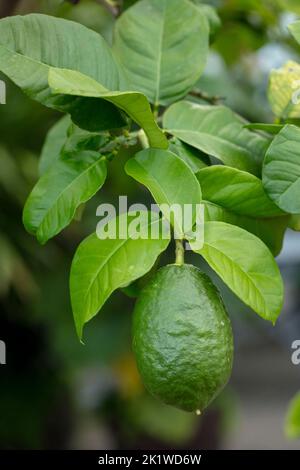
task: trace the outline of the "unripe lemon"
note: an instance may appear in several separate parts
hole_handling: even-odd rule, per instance
[[[159,270],[142,292],[135,306],[133,326],[133,347],[136,357],[138,368],[146,388],[154,395],[166,403],[187,411],[195,411],[199,414],[214,399],[223,388],[231,375],[233,355],[233,338],[230,320],[218,291],[208,276],[192,265],[169,265]]]

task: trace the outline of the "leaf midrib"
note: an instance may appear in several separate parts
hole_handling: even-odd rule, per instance
[[[59,199],[61,199],[66,191],[68,191],[71,186],[77,182],[77,180],[83,176],[92,169],[100,163],[105,161],[105,157],[102,156],[95,162],[87,168],[81,173],[76,176],[63,190],[54,200],[52,205],[46,211],[43,218],[42,218],[38,228],[37,227],[37,232],[39,232],[49,213],[50,212],[52,211],[54,206],[57,205]]]
[[[162,130],[153,118],[153,117],[149,103],[146,97],[143,93],[136,91],[112,91],[103,86],[101,83],[91,77],[87,76],[95,82],[94,86],[94,90],[85,91],[82,87],[74,88],[72,84],[72,88],[55,87],[50,87],[55,93],[62,94],[68,94],[74,96],[92,97],[106,100],[123,111],[142,128],[143,128],[153,146],[158,145],[158,139],[160,140],[160,144],[166,143],[166,140]],[[125,103],[121,101],[122,97],[128,99]],[[64,76],[57,75],[61,80],[65,79]],[[136,99],[134,101],[129,99],[132,97]],[[95,87],[99,85],[101,90]],[[50,70],[54,68],[51,66]]]
[[[246,271],[245,271],[236,263],[225,253],[213,245],[209,243],[205,242],[205,245],[216,251],[226,258],[232,264],[242,273],[249,279],[251,285],[253,285],[256,292],[258,293],[264,307],[264,313],[266,313],[268,317],[268,318],[272,318],[269,315],[269,310],[266,304],[266,302],[262,294],[256,285],[254,281]],[[202,253],[201,253],[204,258],[206,256]],[[224,277],[220,274],[219,274],[222,279]],[[249,302],[248,305],[252,306]],[[246,304],[247,302],[243,299]]]
[[[18,56],[24,58],[29,61],[42,66],[50,68],[51,67],[53,67],[50,65],[35,59],[25,54],[20,53],[15,51],[16,50],[11,49],[4,45],[0,42],[0,48],[2,48],[6,51],[13,55],[17,55]]]
[[[279,198],[279,203],[281,203],[286,195],[293,190],[294,185],[299,185],[300,180],[300,176],[298,176],[296,180],[282,192]]]
[[[136,161],[136,163],[143,171],[146,175],[146,179],[148,179],[155,184],[156,184],[163,195],[165,199],[165,202],[170,206],[172,205],[172,201],[169,200],[166,193],[160,183],[159,180],[154,178],[140,163]],[[164,203],[156,201],[156,199],[151,189],[149,187],[148,189],[159,206],[162,204]],[[179,232],[182,232],[180,225],[177,221],[175,217],[174,216],[174,221],[176,221],[177,229],[179,229]]]
[[[236,190],[235,186],[240,186],[248,184],[252,184],[251,190],[247,190],[247,196],[241,202],[240,200],[238,204],[234,203],[234,207],[228,207],[223,198],[222,201],[217,201],[207,198],[207,194],[206,197],[207,201],[209,201],[237,215],[244,216],[256,219],[259,218],[271,218],[284,215],[284,214],[271,200],[269,201],[267,197],[263,191],[263,187],[260,188],[259,184],[259,180],[254,175],[248,174],[252,177],[253,176],[252,181],[240,182],[236,184],[232,183],[227,184],[227,188],[231,189],[233,194]],[[249,201],[249,198],[257,205],[264,208],[264,210],[270,210],[274,211],[274,214],[267,214],[263,215],[259,212],[260,215],[240,212],[238,207],[242,206]],[[224,188],[224,186],[219,185],[219,181],[218,185],[214,192],[218,195]],[[204,184],[203,186],[202,191],[204,195],[205,193]],[[258,180],[258,182],[254,181],[254,178]],[[200,185],[204,182],[200,181]],[[209,187],[208,191],[211,189]],[[246,192],[244,189],[244,193]],[[228,198],[228,194],[226,197]]]
[[[93,287],[95,282],[98,277],[104,266],[108,264],[111,259],[126,243],[133,240],[129,235],[129,237],[123,240],[118,239],[122,242],[121,243],[117,245],[115,249],[110,253],[108,257],[104,258],[103,260],[92,279],[87,290],[85,290],[85,294],[84,299],[86,300],[89,295],[91,290]],[[142,226],[143,227],[148,226],[146,227],[151,227],[154,223],[158,223],[159,219],[156,220]],[[101,308],[101,304],[100,307],[98,308]]]
[[[161,80],[160,73],[161,75],[162,55],[162,51],[164,39],[165,20],[166,10],[166,5],[165,0],[161,0],[163,1],[163,6],[162,21],[161,25],[162,25],[160,33],[158,47],[159,45],[158,52],[157,72],[157,76],[156,85],[157,83],[155,101],[155,106],[159,106],[160,86]]]
[[[211,134],[207,132],[203,132],[191,130],[177,129],[167,129],[167,132],[169,132],[172,134],[177,135],[174,133],[187,133],[195,135],[199,137],[204,136],[208,136],[214,139],[220,143],[223,144],[223,143],[231,145],[234,148],[245,155],[250,156],[251,156],[251,152],[245,147],[240,146],[233,142],[227,139],[227,140],[223,138],[213,134]]]

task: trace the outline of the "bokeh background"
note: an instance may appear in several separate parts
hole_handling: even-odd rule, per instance
[[[38,157],[47,131],[60,116],[28,99],[6,77],[1,77],[7,84],[7,105],[0,105],[0,338],[7,344],[7,365],[0,365],[0,449],[300,449],[300,440],[288,440],[284,434],[284,420],[289,401],[300,388],[300,367],[291,363],[292,341],[300,338],[300,235],[290,231],[286,234],[283,251],[278,259],[283,274],[286,291],[286,304],[275,329],[246,308],[218,281],[233,322],[236,346],[234,372],[229,385],[218,399],[200,418],[168,407],[151,398],[144,390],[139,378],[131,351],[130,327],[134,300],[117,291],[110,299],[101,313],[86,327],[85,346],[80,345],[76,337],[69,300],[68,279],[70,264],[76,247],[85,236],[94,230],[97,222],[95,212],[100,202],[116,202],[119,194],[127,194],[131,202],[151,202],[149,195],[121,171],[129,153],[121,153],[112,163],[105,187],[87,206],[80,221],[74,221],[70,227],[42,248],[22,226],[22,206],[37,178]],[[210,95],[217,95],[249,120],[259,122],[273,120],[266,96],[269,71],[292,59],[300,62],[300,49],[289,35],[286,26],[300,15],[300,2],[296,0],[209,0],[205,2],[217,6],[222,25],[215,34],[206,71],[197,86]],[[0,16],[40,12],[75,20],[99,32],[110,42],[114,21],[113,13],[98,0],[63,1],[59,0],[0,0]],[[201,258],[188,254],[188,260],[199,266]],[[168,262],[173,256],[172,249],[159,262]],[[123,0],[124,9],[135,2]]]

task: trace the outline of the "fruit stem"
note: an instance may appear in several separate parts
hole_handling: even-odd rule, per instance
[[[175,252],[176,256],[175,264],[180,266],[184,264],[184,249],[183,240],[176,239],[176,248]]]

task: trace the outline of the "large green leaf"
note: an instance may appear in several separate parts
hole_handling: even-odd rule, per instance
[[[300,233],[300,214],[296,214],[291,216],[289,224],[289,228],[290,228],[295,231],[299,231]]]
[[[289,29],[291,33],[297,42],[300,44],[300,20],[298,20],[288,26]],[[298,8],[300,12],[300,10],[299,5],[298,3]],[[294,0],[296,1],[298,0]]]
[[[285,216],[272,218],[256,218],[239,215],[211,202],[204,201],[204,220],[208,222],[211,221],[219,221],[238,226],[257,236],[259,238],[266,244],[274,256],[276,256],[281,252],[285,232],[289,224],[290,218],[289,216]]]
[[[125,112],[139,125],[143,128],[149,140],[150,146],[161,148],[167,148],[168,144],[167,140],[163,133],[156,123],[153,116],[151,109],[146,97],[142,93],[136,92],[111,92],[93,79],[78,72],[70,70],[65,70],[52,68],[49,72],[49,83],[54,93],[90,98],[100,98],[100,101],[105,100],[112,103]]]
[[[240,117],[224,106],[215,106],[201,105],[185,101],[182,101],[171,106],[165,113],[163,123],[164,127],[167,131],[188,144],[200,150],[221,160],[227,165],[256,174],[260,174],[260,167],[266,150],[269,144],[269,140],[244,128],[244,123]]]
[[[61,155],[70,155],[78,152],[84,150],[92,150],[97,151],[100,153],[109,153],[110,149],[108,143],[114,139],[108,132],[97,133],[93,133],[82,129],[78,127],[72,123],[68,131],[67,137],[65,142],[61,150]]]
[[[292,125],[286,125],[274,139],[266,154],[263,167],[263,183],[265,190],[271,199],[283,210],[289,213],[296,214],[300,214],[300,128]]]
[[[248,129],[261,131],[268,134],[275,135],[279,133],[280,131],[284,126],[285,125],[280,124],[260,123],[248,123],[250,124],[246,124],[244,127]]]
[[[206,17],[209,25],[210,35],[214,36],[216,32],[220,29],[222,23],[220,18],[217,13],[216,8],[208,4],[202,2],[202,0],[198,1],[193,0],[195,1],[194,2],[200,10]]]
[[[290,402],[286,418],[285,427],[285,432],[288,438],[294,439],[300,437],[300,392],[296,394],[296,395]]]
[[[169,141],[169,150],[174,153],[186,163],[191,169],[196,174],[200,169],[204,168],[210,164],[209,158],[204,154],[197,149],[186,144],[178,139],[174,137]]]
[[[262,181],[252,174],[226,166],[217,165],[202,169],[196,173],[201,186],[203,199],[217,204],[234,213],[258,218],[271,217],[283,215],[283,213],[269,198],[264,191]]]
[[[283,119],[294,118],[300,118],[300,65],[293,61],[288,61],[285,65],[278,69],[272,70],[270,75],[268,91],[268,97],[273,113],[278,117]]]
[[[132,88],[143,92],[152,103],[167,105],[185,96],[198,80],[205,66],[208,50],[209,29],[206,17],[197,7],[187,0],[142,0],[128,10],[117,20],[114,38],[114,49],[126,72]]]
[[[44,174],[52,165],[58,161],[61,156],[70,156],[84,150],[92,150],[101,153],[103,147],[108,143],[109,139],[108,133],[94,133],[81,129],[71,122],[70,116],[66,115],[59,120],[48,132],[41,154],[39,165],[39,169],[40,175]]]
[[[196,220],[196,214],[198,206],[201,202],[201,189],[198,181],[189,166],[176,155],[169,151],[153,149],[147,149],[140,152],[133,158],[127,161],[125,171],[136,180],[146,186],[150,191],[156,202],[160,207],[166,218],[170,220],[173,225],[178,236],[182,236],[191,230]],[[183,218],[185,204],[191,205],[192,213],[191,221]],[[180,207],[180,214],[175,213],[169,214],[168,209],[177,205]],[[164,210],[163,205],[167,205],[168,210]]]
[[[64,145],[67,138],[67,132],[71,124],[71,119],[67,114],[57,121],[49,131],[47,135],[43,146],[39,163],[39,171],[41,175],[50,168],[50,166],[58,160],[61,151]]]
[[[36,236],[39,242],[43,244],[58,233],[71,222],[79,205],[87,201],[98,191],[105,181],[107,172],[105,158],[93,151],[83,151],[59,160],[41,177],[29,196],[25,205],[23,213],[23,221],[25,226],[28,231]]]
[[[124,287],[144,275],[151,269],[160,253],[166,249],[170,240],[162,230],[158,239],[149,237],[144,239],[132,237],[130,233],[130,223],[134,220],[130,214],[122,214],[116,219],[111,219],[102,231],[107,232],[116,230],[116,237],[103,239],[98,238],[97,234],[92,234],[79,245],[72,263],[70,279],[71,300],[76,327],[79,338],[81,338],[84,324],[96,315],[112,292],[119,288]],[[140,230],[148,233],[155,226],[161,224],[157,213],[147,213],[140,225]],[[119,237],[119,230],[121,226],[126,228],[124,238]]]
[[[24,16],[9,17],[0,20],[0,70],[5,74],[29,96],[45,105],[68,112],[75,112],[75,109],[82,108],[79,114],[81,125],[89,129],[92,123],[97,126],[97,130],[108,128],[121,127],[125,123],[118,109],[109,103],[97,101],[97,108],[91,100],[87,104],[84,99],[80,100],[68,97],[53,96],[48,85],[48,74],[50,66],[75,70],[93,78],[106,87],[113,90],[124,89],[125,85],[118,66],[109,47],[100,35],[75,22],[38,14],[32,14]]]
[[[281,311],[283,302],[283,285],[279,269],[272,255],[269,250],[262,241],[252,234],[238,227],[221,222],[208,222],[205,224],[204,243],[203,249],[195,251],[204,257],[209,264],[229,287],[243,302],[249,306],[263,318],[274,323]]]

